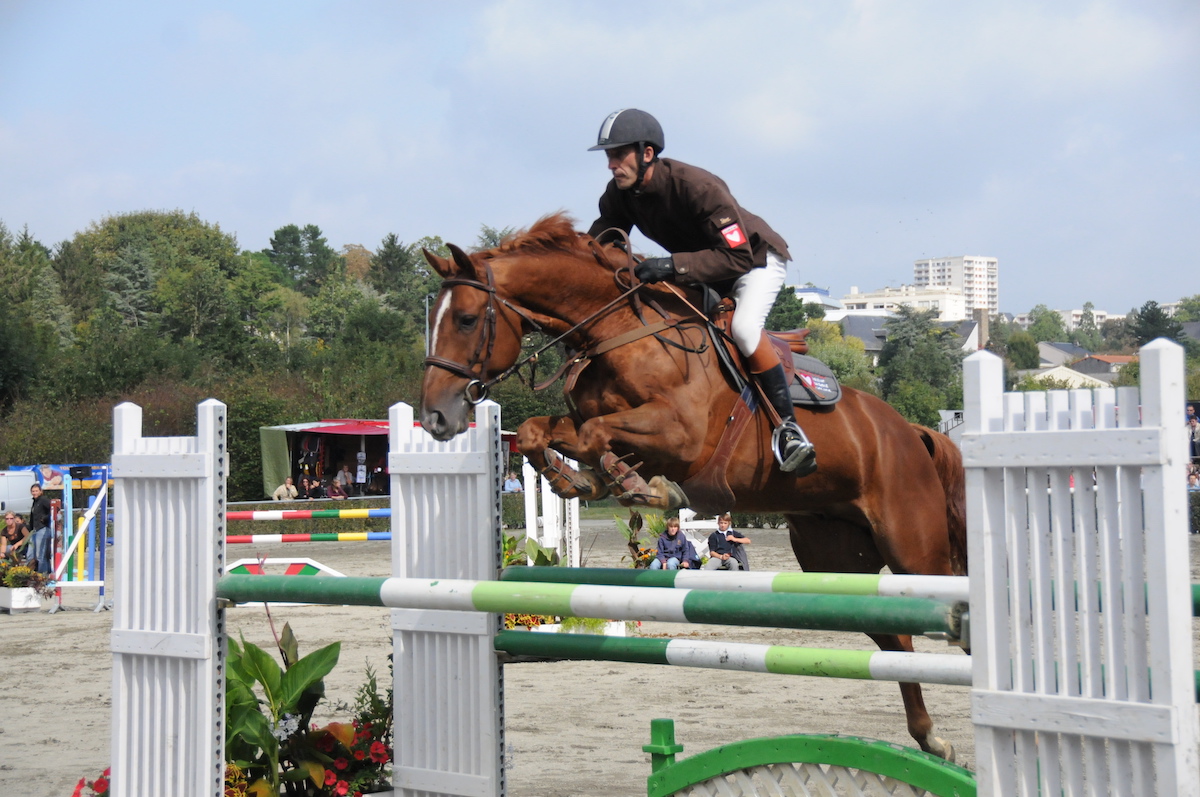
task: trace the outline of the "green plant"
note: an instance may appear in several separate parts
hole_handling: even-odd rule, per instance
[[[524,547],[519,545],[520,540],[516,536],[505,533],[502,538],[502,566],[506,567],[524,565],[527,559],[535,566],[561,566],[560,554],[556,549],[542,546],[530,537],[524,537]]]
[[[380,694],[375,673],[368,667],[365,681],[360,687],[355,699],[355,715],[352,723],[331,723],[312,732],[316,748],[331,759],[324,771],[323,785],[333,794],[347,794],[358,795],[366,791],[390,790],[392,750],[393,692],[390,688]]]
[[[583,633],[600,635],[604,634],[609,621],[601,618],[587,618],[571,616],[562,617],[561,624],[560,633],[584,632]]]
[[[267,794],[279,795],[283,786],[288,796],[318,794],[325,785],[325,763],[332,760],[316,749],[309,727],[313,711],[324,695],[324,678],[336,665],[340,652],[340,642],[333,643],[301,658],[290,625],[285,625],[277,644],[285,666],[281,667],[261,648],[243,639],[241,646],[230,639],[226,671],[226,759],[246,771],[252,793],[267,787]],[[311,781],[315,789],[309,789],[306,781]]]
[[[618,516],[613,515],[618,529],[626,539],[630,555],[622,557],[622,561],[629,559],[634,569],[647,569],[656,554],[656,538],[665,528],[665,520],[661,514],[652,514],[644,517],[641,513],[631,509],[628,523]],[[646,525],[652,537],[642,538],[642,528]]]

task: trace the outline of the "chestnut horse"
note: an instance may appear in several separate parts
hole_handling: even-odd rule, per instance
[[[681,290],[662,285],[634,285],[629,255],[576,232],[569,218],[559,214],[547,217],[493,249],[469,255],[451,245],[451,259],[424,254],[444,280],[430,317],[431,339],[421,397],[420,423],[436,439],[447,440],[468,428],[472,405],[486,396],[487,387],[511,373],[521,353],[522,335],[537,330],[562,339],[576,355],[566,380],[570,415],[529,418],[518,430],[518,448],[562,496],[594,500],[612,493],[624,504],[671,510],[681,505],[785,514],[796,559],[805,571],[878,573],[885,564],[895,573],[963,574],[966,563],[963,468],[958,450],[945,435],[909,423],[880,398],[847,388],[834,408],[797,408],[797,420],[817,449],[818,470],[802,479],[777,469],[770,443],[772,424],[761,412],[750,415],[723,471],[733,502],[718,507],[709,480],[697,478],[716,450],[740,400],[737,387],[718,362],[713,342]],[[950,758],[951,746],[936,737],[918,684],[900,684],[910,732],[923,750]],[[881,649],[912,651],[910,636],[871,635]],[[555,450],[589,467],[577,470],[566,465]]]

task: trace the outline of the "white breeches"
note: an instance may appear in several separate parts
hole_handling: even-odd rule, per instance
[[[753,268],[735,282],[731,295],[736,301],[736,310],[730,330],[731,336],[744,356],[749,357],[758,347],[766,319],[786,278],[786,261],[773,251],[767,251],[766,266]]]

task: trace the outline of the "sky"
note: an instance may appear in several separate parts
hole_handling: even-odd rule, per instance
[[[743,207],[763,218],[790,243],[789,281],[827,287],[834,296],[912,283],[914,260],[962,254],[998,257],[1001,311],[1020,314],[1039,304],[1066,311],[1089,302],[1111,313],[1200,293],[1200,9],[1193,0],[944,2],[920,0],[681,2],[498,0],[486,2],[192,2],[0,0],[0,221],[52,247],[108,216],[135,211],[183,209],[235,235],[242,249],[262,250],[280,226],[316,224],[334,248],[357,243],[373,250],[391,232],[407,243],[432,235],[469,247],[483,226],[525,228],[547,213],[565,210],[586,230],[608,176],[602,154],[586,152],[610,110],[635,106],[656,115],[666,131],[665,154],[721,175]]]

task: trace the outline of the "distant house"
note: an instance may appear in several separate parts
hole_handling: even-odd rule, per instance
[[[1051,368],[1057,366],[1070,364],[1089,355],[1089,351],[1070,342],[1039,342],[1038,345],[1040,361],[1039,368]]]
[[[1057,382],[1066,383],[1068,387],[1073,389],[1084,388],[1099,388],[1110,387],[1109,382],[1092,375],[1081,373],[1063,365],[1046,368],[1018,370],[1016,374],[1018,381],[1028,376],[1038,381],[1054,380]]]
[[[847,315],[840,320],[844,337],[854,337],[859,339],[863,342],[866,355],[871,358],[873,367],[878,365],[879,357],[887,336],[884,326],[891,315]]]
[[[1126,365],[1139,359],[1136,355],[1114,355],[1094,354],[1086,357],[1070,366],[1073,370],[1110,381]]]

